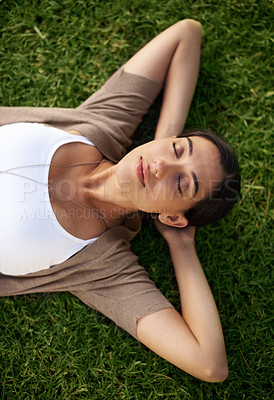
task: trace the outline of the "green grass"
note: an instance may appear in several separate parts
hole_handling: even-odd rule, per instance
[[[273,209],[271,210],[270,179],[273,174],[272,154],[274,145],[271,140],[273,92],[273,36],[270,29],[273,19],[272,2],[267,0],[199,0],[195,1],[177,0],[102,0],[5,0],[0,3],[1,33],[1,79],[0,92],[3,106],[52,106],[75,107],[100,85],[143,44],[168,26],[183,18],[196,18],[203,24],[204,30],[202,61],[198,86],[186,127],[209,127],[227,138],[237,151],[242,169],[242,198],[229,217],[214,226],[200,229],[197,234],[197,249],[219,308],[227,345],[230,376],[225,382],[216,384],[204,383],[180,371],[145,348],[103,316],[90,309],[68,293],[21,296],[1,299],[0,326],[0,400],[39,399],[125,399],[258,400],[271,400],[271,340],[271,305],[272,291],[271,278]],[[132,245],[140,260],[163,293],[179,308],[178,292],[166,245],[151,225],[146,225]],[[139,143],[152,136],[158,108],[157,104],[136,133],[135,142]]]

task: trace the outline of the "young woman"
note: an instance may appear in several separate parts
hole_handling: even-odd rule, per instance
[[[200,56],[201,24],[193,20],[183,20],[161,33],[136,54],[110,78],[108,82],[77,109],[11,108],[0,108],[0,183],[1,187],[0,208],[0,296],[51,291],[70,291],[91,307],[102,312],[159,355],[183,370],[201,379],[214,382],[224,380],[228,373],[224,341],[219,317],[211,292],[195,251],[193,226],[213,222],[226,214],[236,201],[239,190],[239,178],[236,159],[230,147],[220,138],[207,132],[190,132],[181,135],[194,91],[198,73]],[[140,229],[140,210],[154,215],[156,224],[169,246],[180,293],[182,316],[178,313],[156,287],[130,250],[129,242]],[[163,86],[164,90],[163,102],[154,140],[133,150],[124,157],[131,136]]]

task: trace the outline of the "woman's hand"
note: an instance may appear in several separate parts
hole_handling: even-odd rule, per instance
[[[154,220],[156,226],[158,230],[167,242],[170,245],[178,243],[179,245],[188,246],[195,246],[195,236],[196,228],[192,226],[183,228],[178,228],[172,227],[160,222],[157,217]]]

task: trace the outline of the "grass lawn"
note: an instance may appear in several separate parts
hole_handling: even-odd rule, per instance
[[[273,37],[270,32],[274,14],[271,0],[150,0],[0,0],[0,13],[2,34],[0,49],[1,71],[0,93],[3,105],[14,106],[75,107],[100,86],[124,62],[150,39],[165,28],[183,18],[197,18],[203,25],[203,49],[200,77],[186,128],[197,126],[210,128],[224,136],[235,148],[239,156],[242,172],[242,198],[231,214],[224,220],[213,226],[199,229],[197,233],[197,251],[207,276],[219,309],[226,341],[230,374],[226,382],[214,384],[202,382],[188,375],[152,353],[102,315],[90,309],[70,294],[37,294],[0,299],[0,400],[43,399],[91,399],[119,399],[264,400],[271,400],[271,340],[271,304],[272,290],[271,273],[273,209],[271,210],[271,187],[273,143],[272,137],[273,65]],[[133,243],[133,248],[157,285],[173,304],[179,309],[179,296],[167,246],[151,224],[147,223]],[[157,104],[135,134],[135,142],[140,143],[152,137],[159,107]]]

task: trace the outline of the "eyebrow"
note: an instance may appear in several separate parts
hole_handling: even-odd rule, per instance
[[[196,175],[193,171],[191,174],[193,179],[195,189],[194,194],[193,198],[194,197],[195,197],[199,189],[199,183]],[[193,152],[193,144],[192,140],[188,137],[187,137],[189,148],[189,156],[192,156]]]
[[[187,138],[189,146],[189,156],[191,156],[193,152],[193,144],[192,140],[188,137]]]

